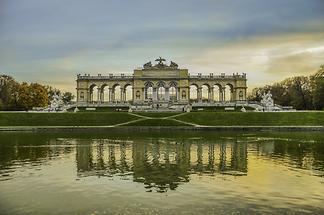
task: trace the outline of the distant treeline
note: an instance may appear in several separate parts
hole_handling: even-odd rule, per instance
[[[313,110],[324,110],[324,65],[322,65],[318,71],[314,75],[308,76],[299,76],[286,79],[280,82],[253,89],[252,94],[247,98],[251,101],[260,101],[262,98],[262,94],[269,91],[272,93],[273,97],[275,103],[284,106],[292,106],[296,109],[301,110]]]
[[[63,102],[67,104],[72,100],[74,96],[69,92],[65,92],[63,93],[59,90],[53,88],[49,86],[45,86],[37,83],[31,83],[29,84],[25,82],[21,83],[15,81],[15,79],[10,76],[6,75],[0,75],[0,110],[29,110],[35,107],[47,107],[49,104],[52,97],[55,93],[62,95]]]

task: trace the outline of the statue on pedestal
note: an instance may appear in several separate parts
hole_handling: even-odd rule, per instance
[[[49,112],[62,111],[62,110],[65,111],[63,108],[64,103],[60,95],[55,92],[51,101],[50,100],[50,104],[48,110]]]
[[[269,110],[274,107],[274,100],[272,99],[272,95],[269,90],[267,93],[263,93],[261,103],[267,110]]]

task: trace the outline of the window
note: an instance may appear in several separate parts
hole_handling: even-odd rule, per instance
[[[186,91],[184,89],[182,92],[182,99],[186,99]]]
[[[81,92],[80,95],[80,100],[83,101],[84,101],[84,92]]]
[[[243,95],[244,95],[243,91],[239,91],[239,100],[243,100]]]
[[[140,91],[136,91],[136,99],[140,99]]]

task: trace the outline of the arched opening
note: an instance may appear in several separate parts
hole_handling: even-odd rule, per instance
[[[169,93],[170,99],[171,101],[175,101],[177,99],[176,92],[176,87],[173,86],[169,88]]]
[[[157,100],[162,101],[166,100],[165,99],[165,93],[166,95],[165,90],[166,92],[165,87],[165,83],[162,81],[161,81],[157,83]]]
[[[130,85],[126,85],[125,88],[125,101],[126,101],[128,102],[133,100],[133,87]]]
[[[218,84],[215,84],[213,87],[213,97],[214,95],[213,99],[215,102],[219,102],[222,101],[222,96],[223,98],[222,91],[222,86]]]
[[[109,86],[106,84],[104,84],[101,88],[101,101],[104,102],[108,102],[110,101],[109,94]]]
[[[100,90],[99,90],[97,85],[93,84],[92,84],[89,89],[90,93],[90,96],[89,101],[95,103],[98,101],[99,95],[98,97],[98,92],[100,92]]]
[[[113,101],[121,101],[121,86],[117,84],[112,88],[112,97]]]
[[[227,84],[225,87],[225,93],[224,91],[225,95],[225,101],[229,102],[232,101],[233,101],[233,86],[231,84]]]
[[[151,82],[147,82],[145,83],[145,87],[144,96],[145,100],[152,100],[153,98],[153,84]]]
[[[210,96],[209,85],[205,84],[204,84],[201,89],[202,91],[202,98],[201,98],[203,102],[208,102],[209,98],[210,100]]]
[[[169,84],[169,100],[172,101],[176,101],[177,99],[177,82],[173,81],[172,80]]]
[[[165,88],[163,86],[159,86],[161,87],[158,87],[158,100],[163,101],[165,100]]]
[[[197,102],[198,100],[198,89],[197,85],[193,85],[195,84],[191,85],[190,86],[190,94],[189,98],[191,102]]]
[[[152,88],[151,86],[147,88],[146,91],[146,99],[152,100],[153,98],[153,86]]]

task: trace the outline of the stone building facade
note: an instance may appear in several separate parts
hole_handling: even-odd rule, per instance
[[[246,73],[227,75],[223,73],[219,75],[210,74],[206,75],[199,74],[193,76],[189,74],[188,69],[180,69],[176,63],[172,62],[168,65],[164,63],[165,60],[160,57],[155,65],[150,62],[143,65],[143,67],[135,69],[133,75],[124,75],[126,74],[116,75],[110,74],[106,77],[99,74],[95,76],[89,75],[77,75],[77,102],[79,106],[108,106],[115,103],[134,104],[161,103],[183,104],[198,103],[202,102],[209,103],[224,103],[225,101],[235,103],[246,101]],[[192,92],[191,88],[194,88],[196,96],[193,100],[190,94]],[[225,98],[225,87],[229,88],[230,94]],[[131,89],[127,96],[131,98],[126,99],[126,89]],[[203,96],[203,87],[205,90],[205,96]],[[95,93],[95,87],[97,90]]]

